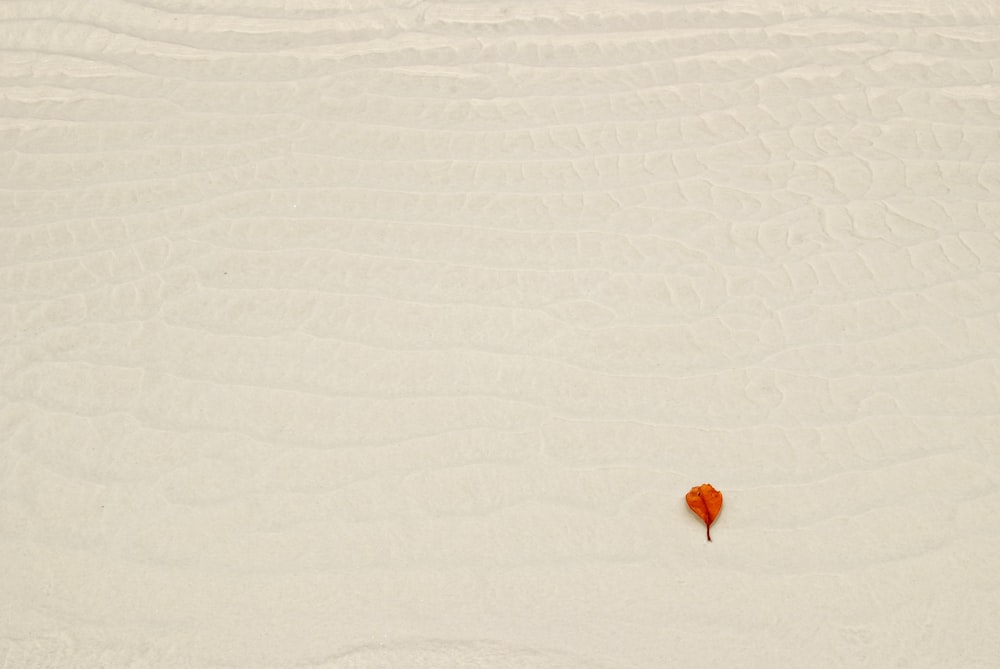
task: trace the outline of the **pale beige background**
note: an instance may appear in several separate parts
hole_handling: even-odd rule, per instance
[[[1000,17],[990,2],[456,2],[295,0],[26,2],[0,2],[0,667],[492,667],[992,667],[1000,654],[995,628],[1000,610],[1000,275]],[[682,496],[700,482],[715,483],[727,501],[709,544]]]

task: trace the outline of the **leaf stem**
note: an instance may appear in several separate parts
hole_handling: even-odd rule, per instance
[[[706,500],[704,496],[699,493],[699,498],[701,499],[705,512],[706,533],[708,542],[711,542],[710,531],[710,527],[713,521],[714,523],[714,518],[708,505],[708,501]]]

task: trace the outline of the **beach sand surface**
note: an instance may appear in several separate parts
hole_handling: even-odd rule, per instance
[[[104,0],[85,3],[0,2],[0,668],[613,669],[689,666],[780,667],[996,667],[1000,653],[1000,84],[1000,10],[986,2],[555,2],[421,2],[414,0]],[[683,497],[698,484],[712,483],[726,498],[710,542]]]

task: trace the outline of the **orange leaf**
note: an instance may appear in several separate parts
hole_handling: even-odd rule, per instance
[[[723,500],[723,495],[710,484],[704,484],[694,487],[686,494],[686,501],[691,510],[705,522],[707,539],[711,542],[710,527],[721,511]]]

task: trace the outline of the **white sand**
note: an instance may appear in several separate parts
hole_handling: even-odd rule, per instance
[[[989,667],[1000,663],[1000,70],[1000,10],[990,2],[422,2],[402,0],[95,0],[81,4],[34,0],[0,3],[0,566],[0,667],[337,668]],[[682,496],[698,483],[712,482],[727,500],[710,544]]]

